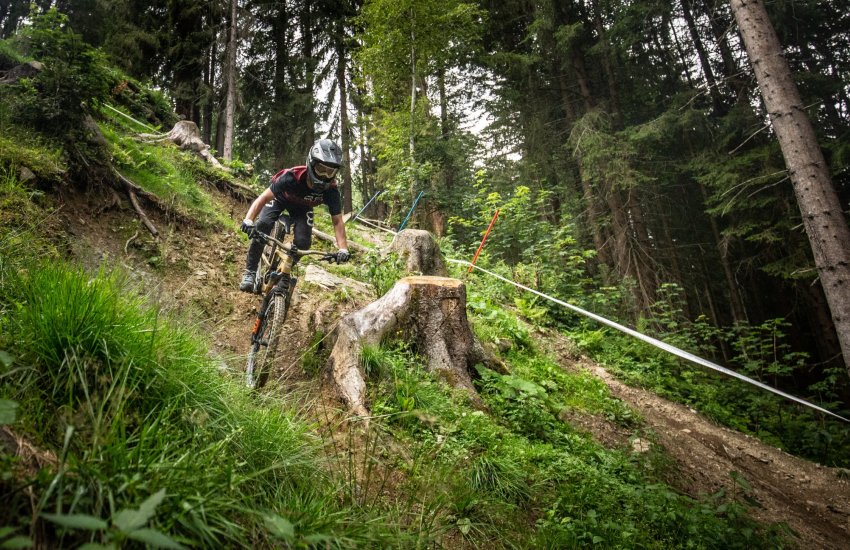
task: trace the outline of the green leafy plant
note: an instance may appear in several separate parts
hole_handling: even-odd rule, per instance
[[[155,529],[147,527],[156,514],[156,509],[165,498],[166,494],[164,488],[149,497],[136,509],[122,509],[113,514],[109,521],[84,514],[54,514],[42,513],[41,517],[69,531],[84,531],[91,532],[96,535],[101,543],[88,543],[80,547],[90,550],[113,548],[118,548],[126,541],[136,541],[155,548],[180,549],[184,547],[165,534]]]

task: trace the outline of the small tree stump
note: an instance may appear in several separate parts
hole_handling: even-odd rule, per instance
[[[340,395],[353,413],[363,416],[368,414],[365,398],[366,382],[360,367],[360,354],[365,345],[377,346],[385,336],[398,333],[415,344],[416,350],[427,359],[427,368],[452,386],[467,391],[475,404],[481,405],[480,399],[472,383],[472,373],[475,365],[480,364],[503,373],[507,372],[505,367],[495,356],[484,349],[472,332],[467,319],[465,285],[460,280],[442,277],[415,276],[401,279],[383,297],[367,306],[342,318],[336,328],[336,341],[330,355],[331,373]]]
[[[174,143],[182,149],[193,152],[199,156],[208,163],[222,170],[227,170],[210,152],[210,147],[201,139],[199,130],[197,126],[193,121],[183,120],[177,122],[171,130],[165,134],[140,134],[138,137],[149,142],[170,141]]]
[[[432,235],[428,231],[411,229],[406,229],[397,234],[387,251],[394,252],[406,261],[406,271],[410,274],[432,275],[446,277],[448,272],[439,247]]]

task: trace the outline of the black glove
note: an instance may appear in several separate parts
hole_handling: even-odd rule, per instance
[[[347,262],[350,258],[351,256],[348,250],[346,249],[341,249],[337,252],[336,257],[336,261],[338,264]]]
[[[254,223],[250,220],[246,219],[242,223],[240,229],[243,232],[250,238],[253,237],[253,234],[256,230]]]

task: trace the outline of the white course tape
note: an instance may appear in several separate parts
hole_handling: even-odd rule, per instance
[[[850,421],[843,417],[816,405],[724,367],[651,337],[565,302],[510,280],[497,274],[462,260],[449,259],[446,261],[467,266],[471,266],[475,269],[569,309],[603,324],[625,333],[679,357],[705,367],[728,375],[768,391],[846,422]]]

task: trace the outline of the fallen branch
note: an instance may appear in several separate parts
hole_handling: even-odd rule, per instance
[[[158,232],[156,228],[149,219],[144,211],[139,204],[138,199],[135,193],[131,188],[127,190],[131,202],[133,206],[140,218],[143,223],[154,237],[158,236]]]
[[[312,233],[319,239],[323,241],[332,243],[332,244],[336,245],[336,240],[334,236],[330,235],[319,230],[314,227]],[[350,240],[348,240],[349,249],[359,252],[363,253],[367,253],[373,250],[354,242]]]

